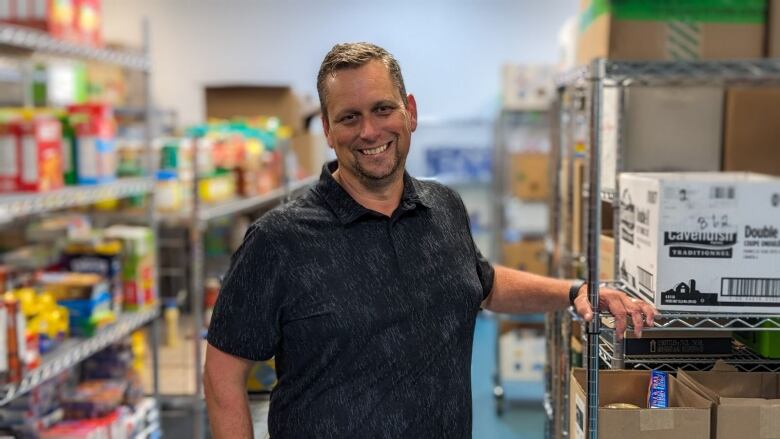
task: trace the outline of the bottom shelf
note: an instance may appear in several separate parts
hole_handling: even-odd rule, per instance
[[[98,330],[96,334],[89,338],[68,338],[52,352],[44,355],[40,366],[26,373],[19,383],[12,383],[0,389],[0,406],[3,406],[15,398],[26,393],[43,382],[74,366],[90,356],[119,340],[156,318],[159,314],[159,309],[156,307],[151,309],[135,312],[124,313],[114,322]]]
[[[717,359],[735,367],[739,370],[749,372],[780,372],[780,359],[768,359],[760,356],[738,342],[732,341],[733,353],[729,356],[695,357],[637,357],[625,356],[624,361],[624,368],[629,369],[675,371],[679,369],[694,371],[705,371],[711,369]],[[614,347],[609,341],[601,337],[600,342],[599,356],[608,366],[612,365],[614,358]]]

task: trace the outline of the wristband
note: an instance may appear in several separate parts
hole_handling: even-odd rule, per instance
[[[568,296],[570,304],[574,307],[574,302],[578,295],[580,288],[584,285],[585,281],[578,279],[572,281],[570,287]]]

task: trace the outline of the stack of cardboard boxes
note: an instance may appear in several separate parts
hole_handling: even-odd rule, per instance
[[[599,386],[599,437],[603,439],[615,439],[627,437],[645,439],[663,437],[669,439],[743,439],[747,438],[764,439],[776,438],[780,427],[780,374],[769,372],[738,372],[718,365],[714,371],[677,371],[676,376],[668,375],[668,408],[648,408],[648,391],[651,372],[632,370],[601,371]],[[585,438],[586,430],[585,416],[586,410],[586,370],[574,369],[571,375],[569,433],[572,438]],[[635,405],[633,409],[605,407],[614,403]]]

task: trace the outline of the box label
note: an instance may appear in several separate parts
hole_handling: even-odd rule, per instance
[[[23,184],[32,184],[37,182],[39,173],[38,170],[39,159],[38,150],[38,144],[35,137],[31,135],[27,135],[22,138],[22,168],[21,179]]]
[[[620,276],[627,288],[644,297],[661,309],[722,312],[776,312],[780,307],[780,275],[776,272],[780,262],[780,180],[739,174],[709,173],[684,173],[680,174],[622,174],[628,178],[621,177],[620,247]]]
[[[575,424],[574,435],[574,439],[585,439],[585,414],[586,412],[585,403],[578,393],[575,397],[575,408],[574,406],[575,414]]]
[[[17,174],[17,154],[15,136],[11,135],[2,135],[0,138],[0,177],[14,178]]]

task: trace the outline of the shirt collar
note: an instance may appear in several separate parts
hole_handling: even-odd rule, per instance
[[[332,174],[338,167],[337,161],[331,161],[323,165],[319,181],[316,186],[316,190],[325,200],[342,224],[348,224],[365,215],[374,212],[355,201],[334,178]],[[418,206],[430,208],[432,204],[431,197],[419,181],[411,177],[405,170],[403,177],[404,187],[399,206],[404,210],[412,210]]]

